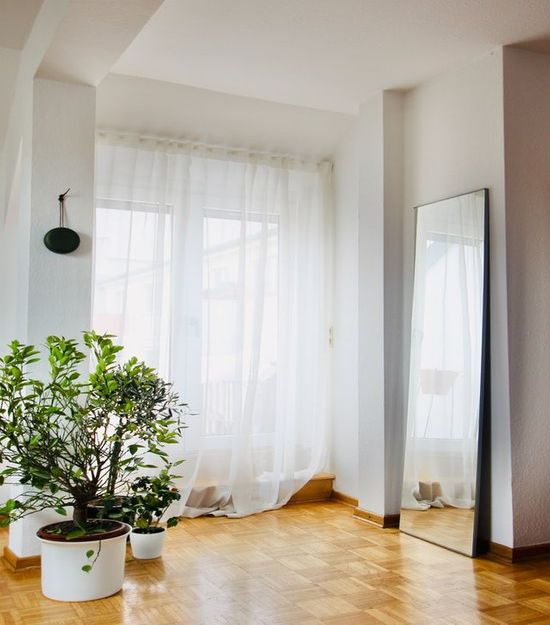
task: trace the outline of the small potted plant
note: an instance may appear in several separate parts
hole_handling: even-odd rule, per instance
[[[135,516],[134,527],[130,535],[130,540],[133,554],[136,559],[151,559],[160,557],[164,546],[166,534],[165,527],[160,525],[160,521],[173,503],[179,500],[181,496],[174,485],[174,480],[177,476],[170,474],[171,467],[179,463],[174,463],[161,470],[159,474],[154,476],[142,476],[136,479],[131,487],[133,494],[129,500],[130,508]],[[178,518],[174,516],[167,519],[166,528],[177,526]]]
[[[89,519],[88,504],[107,494],[115,473],[119,485],[130,484],[137,472],[150,466],[150,457],[168,457],[162,445],[175,442],[183,426],[179,422],[180,406],[176,395],[163,396],[163,410],[155,423],[155,433],[148,437],[138,425],[128,427],[123,437],[116,428],[122,419],[132,420],[135,416],[135,405],[122,382],[125,376],[156,384],[158,379],[152,370],[133,359],[121,367],[117,362],[117,354],[122,348],[114,344],[110,336],[84,332],[85,351],[80,350],[76,340],[50,336],[46,343],[46,360],[49,370],[46,383],[29,373],[41,364],[39,351],[13,340],[10,352],[0,360],[0,459],[5,465],[0,471],[0,484],[7,478],[24,485],[24,492],[15,499],[10,499],[0,510],[2,526],[43,509],[55,509],[60,515],[67,516],[67,507],[72,508],[72,519],[48,525],[37,531],[41,544],[42,590],[47,597],[62,601],[81,601],[101,598],[116,593],[123,585],[126,537],[132,528],[119,520]],[[88,375],[85,362],[91,352],[95,365]]]

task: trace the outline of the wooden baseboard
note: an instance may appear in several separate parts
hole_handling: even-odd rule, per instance
[[[320,501],[325,501],[330,499],[333,488],[333,482],[335,478],[335,475],[330,473],[320,473],[315,475],[297,492],[292,496],[288,503],[291,504],[304,503],[308,503]]]
[[[531,558],[550,555],[550,543],[539,544],[519,547],[513,547],[513,556],[512,561],[515,562]]]
[[[368,522],[382,528],[395,528],[399,527],[400,514],[382,515],[375,513],[356,507],[353,516],[358,519]]]
[[[357,508],[358,506],[358,499],[355,498],[343,493],[333,490],[331,494],[330,499],[337,502]]]
[[[3,559],[10,569],[14,571],[18,571],[30,568],[40,567],[41,561],[40,555],[24,557],[19,557],[6,545],[3,550]]]
[[[519,547],[510,547],[498,543],[490,542],[489,545],[489,553],[494,556],[509,563],[512,563],[538,557],[546,556],[550,555],[550,543],[546,543]]]

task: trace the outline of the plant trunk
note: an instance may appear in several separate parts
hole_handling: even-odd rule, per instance
[[[111,457],[111,463],[107,488],[107,494],[114,495],[115,493],[118,465],[122,448],[122,444],[120,442],[116,441],[113,446]]]
[[[73,520],[74,524],[78,526],[85,527],[87,522],[87,504],[82,505],[78,504],[75,504],[73,512]]]

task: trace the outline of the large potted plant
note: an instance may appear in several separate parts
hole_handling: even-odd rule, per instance
[[[174,484],[173,480],[179,476],[171,474],[170,471],[173,465],[169,464],[156,475],[146,475],[136,478],[131,487],[132,494],[129,499],[129,505],[134,517],[134,527],[130,535],[133,556],[137,559],[152,559],[160,557],[164,546],[167,528],[176,527],[179,517],[173,516],[167,519],[165,527],[160,525],[161,520],[168,511],[172,504],[180,500],[181,496]]]
[[[47,381],[31,376],[31,371],[42,364],[39,352],[32,346],[12,341],[9,353],[0,360],[0,459],[5,467],[0,472],[0,483],[7,479],[27,486],[23,493],[0,508],[4,525],[40,510],[55,509],[60,515],[67,516],[67,507],[72,507],[72,519],[42,527],[37,534],[41,542],[42,590],[47,597],[63,601],[81,601],[101,598],[119,591],[123,581],[126,537],[131,528],[127,524],[114,520],[88,518],[88,507],[91,502],[111,493],[113,483],[121,488],[128,487],[140,470],[153,466],[151,458],[167,459],[165,445],[176,442],[181,432],[179,400],[151,369],[133,359],[122,365],[117,364],[117,354],[122,348],[114,344],[110,336],[84,332],[85,352],[75,340],[49,336],[46,342]],[[151,402],[148,406],[149,429],[140,428],[141,409],[128,391],[129,386],[164,385],[160,403]],[[84,362],[91,352],[93,366],[90,374]],[[118,427],[123,420],[126,424],[123,435]]]

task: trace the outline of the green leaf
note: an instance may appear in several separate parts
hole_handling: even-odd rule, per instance
[[[0,513],[4,514],[8,514],[14,510],[16,506],[16,501],[12,499],[10,499],[5,502],[4,506],[0,509]]]
[[[85,535],[86,531],[82,528],[78,528],[74,530],[73,530],[67,534],[65,538],[69,541],[72,540],[79,538]]]
[[[170,528],[174,527],[178,524],[178,520],[180,520],[176,517],[172,517],[167,520],[167,527]]]
[[[63,516],[67,516],[67,513],[65,509],[61,507],[56,507],[54,511]]]
[[[49,480],[51,476],[50,474],[42,469],[38,468],[31,468],[31,472],[34,476],[47,480]]]
[[[81,570],[87,573],[88,573],[92,570],[92,566],[88,564],[81,567]]]
[[[94,550],[91,550],[91,549],[86,552],[86,556],[87,558],[91,558],[94,554]]]

